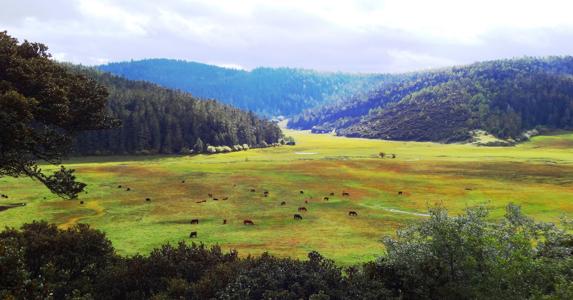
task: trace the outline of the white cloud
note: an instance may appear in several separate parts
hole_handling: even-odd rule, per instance
[[[464,63],[507,56],[569,54],[573,53],[573,19],[569,16],[573,8],[573,1],[557,0],[535,1],[531,0],[358,0],[354,1],[334,0],[217,0],[171,0],[159,1],[125,0],[54,0],[50,1],[16,0],[3,0],[3,8],[0,12],[0,28],[6,29],[16,37],[47,43],[56,58],[85,64],[150,57],[165,57],[209,62],[214,61],[249,69],[260,65],[314,68],[325,70],[368,71],[400,71]]]

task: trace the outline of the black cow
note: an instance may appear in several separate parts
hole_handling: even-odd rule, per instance
[[[148,202],[152,200],[150,198],[146,198],[146,199],[144,200]]]
[[[349,211],[348,214],[350,216],[358,216],[357,212],[355,211]]]
[[[286,201],[283,201],[279,204],[282,206],[286,205]]]
[[[329,199],[329,197],[324,197],[323,199],[326,201],[330,200]]]
[[[294,214],[294,220],[301,220],[304,218],[299,214]]]
[[[347,192],[342,192],[342,196],[349,196],[351,195]]]
[[[223,200],[228,200],[228,197],[224,197],[224,198],[221,199]]]
[[[194,231],[190,233],[189,238],[196,238],[197,237],[197,233],[198,232]]]
[[[84,202],[85,201],[80,201],[80,205],[81,203],[83,206]]]
[[[192,219],[191,222],[191,224],[199,224],[199,219]]]
[[[302,190],[298,193],[303,194],[304,194],[304,190],[303,192]]]
[[[223,222],[224,225],[227,224],[227,219],[224,219]]]
[[[399,195],[403,195],[403,191],[399,191],[398,194]]]

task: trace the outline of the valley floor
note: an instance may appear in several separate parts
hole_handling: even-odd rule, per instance
[[[88,183],[88,193],[75,202],[57,199],[42,186],[28,179],[0,178],[0,193],[8,194],[10,198],[0,200],[0,205],[23,202],[28,204],[0,211],[0,226],[17,226],[38,219],[43,219],[67,227],[79,222],[103,230],[122,254],[144,253],[167,242],[183,240],[222,245],[225,249],[236,248],[241,255],[259,254],[265,251],[281,256],[304,257],[312,249],[344,265],[371,260],[383,253],[381,237],[395,233],[396,228],[424,218],[428,207],[441,204],[455,214],[467,207],[481,204],[492,208],[494,217],[502,216],[505,204],[512,202],[522,205],[523,211],[539,220],[557,222],[563,216],[573,217],[573,133],[534,137],[533,141],[513,147],[478,147],[470,145],[458,145],[354,139],[286,130],[286,134],[295,137],[298,145],[223,154],[182,157],[105,157],[74,159],[67,166],[77,169],[79,180]],[[395,154],[396,158],[378,158],[378,152]],[[244,219],[251,219],[256,226],[243,226]],[[293,214],[302,214],[303,220],[293,220]],[[190,231],[197,231],[197,238],[189,239]],[[356,211],[359,216],[349,217],[348,211]],[[308,212],[298,212],[298,207],[307,207]],[[199,219],[199,224],[191,225],[190,219]],[[208,198],[209,192],[219,201]],[[262,195],[265,190],[269,191],[269,197]]]

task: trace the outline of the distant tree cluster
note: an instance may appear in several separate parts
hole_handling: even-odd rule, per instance
[[[364,97],[358,97],[321,108],[307,111],[289,122],[289,128],[312,129],[317,132],[326,132],[334,130],[340,135],[403,140],[435,141],[450,142],[468,140],[472,130],[481,129],[501,138],[519,139],[524,131],[540,127],[563,129],[573,129],[573,57],[552,57],[543,59],[531,58],[492,61],[443,70],[406,74],[399,82],[390,83]]]
[[[249,71],[230,69],[215,66],[177,60],[161,59],[145,59],[147,60],[112,63],[100,66],[98,69],[134,80],[143,80],[155,83],[165,87],[178,89],[188,92],[198,97],[216,99],[224,103],[240,108],[252,111],[262,116],[290,116],[321,104],[334,102],[371,89],[378,85],[381,80],[390,80],[394,78],[387,75],[364,75],[341,73],[322,73],[306,70],[286,68],[259,68]]]
[[[210,153],[209,146],[234,148],[238,145],[252,147],[260,147],[266,144],[277,143],[282,134],[277,124],[260,118],[253,113],[240,110],[213,100],[199,100],[186,93],[162,88],[150,83],[128,80],[105,73],[78,67],[70,66],[68,67],[95,80],[107,88],[109,92],[109,108],[111,115],[120,120],[123,125],[118,128],[84,133],[76,138],[75,152],[82,155],[133,154],[169,154]]]
[[[343,268],[315,252],[310,252],[306,261],[274,257],[266,253],[258,257],[240,258],[236,251],[224,252],[217,246],[209,248],[202,245],[191,244],[165,245],[152,251],[149,255],[119,256],[103,233],[81,224],[65,230],[41,221],[25,225],[19,230],[7,229],[0,233],[0,298],[6,299],[316,299],[573,299],[573,236],[551,224],[535,222],[522,214],[518,206],[508,205],[504,219],[497,222],[488,221],[488,211],[483,208],[472,208],[460,216],[451,218],[443,208],[432,208],[428,219],[400,230],[395,237],[385,239],[386,254],[372,262]]]

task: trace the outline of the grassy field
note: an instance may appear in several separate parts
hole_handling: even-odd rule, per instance
[[[483,204],[492,208],[494,217],[501,216],[505,205],[510,202],[521,204],[525,212],[539,220],[558,222],[561,215],[573,216],[573,133],[563,133],[535,138],[530,142],[514,147],[494,148],[459,145],[353,139],[293,131],[286,131],[297,139],[297,145],[207,156],[177,157],[112,157],[84,158],[68,162],[68,166],[77,169],[79,179],[89,184],[88,193],[80,197],[85,203],[61,200],[49,194],[43,186],[28,179],[0,178],[0,193],[8,194],[10,199],[0,199],[0,204],[22,202],[28,205],[0,212],[0,226],[18,226],[36,219],[43,219],[66,227],[81,222],[105,231],[120,254],[144,253],[166,242],[191,241],[188,236],[191,231],[198,231],[198,237],[193,241],[237,249],[243,255],[267,252],[281,256],[303,257],[311,250],[316,250],[343,265],[371,260],[383,253],[381,238],[394,233],[400,226],[423,219],[428,206],[441,204],[455,214],[470,206]],[[301,221],[292,220],[300,205],[308,208]],[[395,159],[376,157],[381,151],[398,155]],[[252,219],[256,226],[246,226],[241,223],[245,219]],[[357,211],[358,217],[348,217],[349,210]],[[190,219],[200,219],[199,225],[190,225]],[[341,197],[342,190],[351,196]],[[263,198],[264,189],[271,193]],[[218,201],[208,198],[210,192]]]

